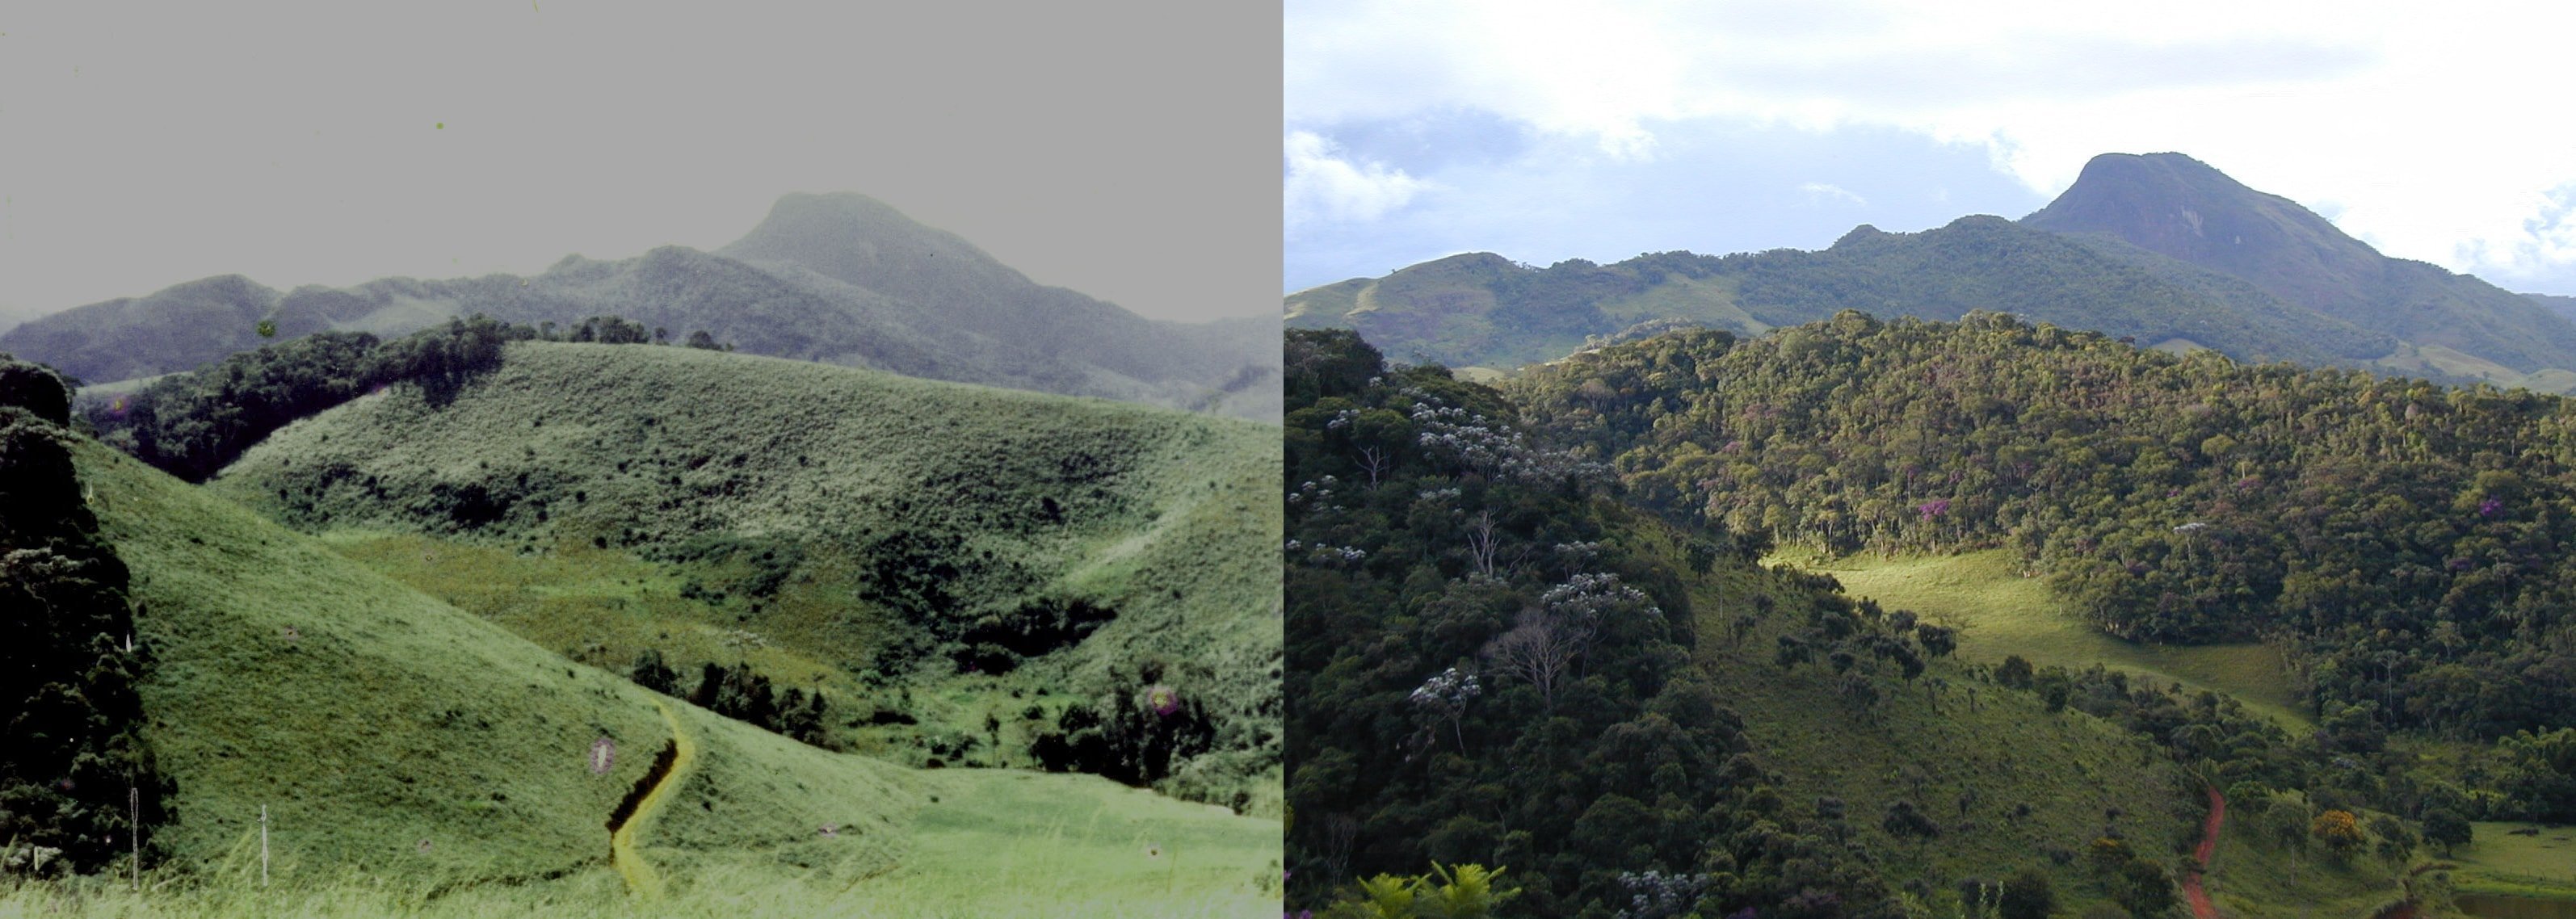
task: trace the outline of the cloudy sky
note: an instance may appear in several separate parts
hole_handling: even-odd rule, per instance
[[[1266,166],[1277,109],[1279,20],[1253,5],[1138,0],[1114,5],[991,3],[814,5],[839,12],[737,4],[695,6],[558,0],[421,4],[100,4],[29,0],[0,6],[0,322],[216,274],[241,273],[274,287],[351,284],[386,275],[439,277],[540,271],[569,253],[621,259],[667,243],[714,249],[745,233],[785,191],[860,191],[968,239],[1043,283],[1067,286],[1153,316],[1257,315],[1270,312],[1278,216]]]
[[[2157,4],[1778,2],[1425,2],[1400,4],[1289,0],[1286,19],[1283,155],[1284,289],[1295,290],[1465,251],[1491,251],[1538,265],[1576,256],[1604,262],[1671,248],[1711,253],[1825,246],[1858,223],[1914,232],[1975,212],[2018,218],[2048,202],[2097,153],[2183,151],[2253,187],[2301,202],[2388,254],[2433,262],[2522,291],[2576,293],[2576,122],[2547,103],[2567,75],[2563,13],[2539,4],[2470,4],[2171,2]]]

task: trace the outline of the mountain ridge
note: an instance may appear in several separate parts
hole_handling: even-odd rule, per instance
[[[1681,326],[1705,326],[1747,335],[1825,319],[1845,309],[1946,321],[1986,309],[2180,352],[2210,348],[2238,360],[2353,367],[2456,383],[2485,382],[2557,393],[2576,387],[2576,312],[2549,298],[2513,294],[2426,263],[2388,258],[2292,200],[2246,187],[2209,165],[2179,154],[2103,154],[2057,201],[2019,220],[1973,214],[1918,233],[1889,233],[1862,223],[1823,250],[1782,249],[1714,256],[1683,252],[1650,253],[1605,266],[1575,258],[1541,269],[1486,252],[1452,255],[1401,268],[1381,278],[1354,278],[1285,295],[1282,319],[1293,328],[1352,327],[1389,354],[1458,366],[1507,370]]]
[[[0,334],[0,350],[52,365],[91,384],[124,381],[186,370],[263,344],[257,325],[268,319],[280,339],[330,330],[404,334],[452,317],[481,313],[509,322],[570,324],[592,315],[619,315],[680,338],[699,330],[754,353],[1058,394],[1094,396],[1265,420],[1276,418],[1276,400],[1245,393],[1244,379],[1276,379],[1277,353],[1265,323],[1234,321],[1195,323],[1148,319],[1068,289],[1038,285],[954,234],[918,223],[873,198],[846,193],[785,195],[750,233],[714,252],[669,245],[616,261],[569,255],[538,274],[441,279],[383,278],[341,288],[310,284],[282,292],[238,275],[223,275],[38,317]]]

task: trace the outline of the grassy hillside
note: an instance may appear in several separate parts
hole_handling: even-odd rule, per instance
[[[643,773],[669,734],[645,693],[615,675],[579,666],[338,557],[313,542],[92,443],[78,453],[93,507],[135,574],[139,635],[159,664],[143,690],[154,744],[178,785],[176,820],[163,836],[181,863],[211,864],[256,836],[260,807],[267,806],[279,872],[291,875],[361,866],[412,877],[543,878],[605,862],[605,818]],[[770,761],[759,771],[824,768],[840,777],[830,785],[787,796],[745,789],[741,823],[785,840],[809,809],[845,810],[863,828],[838,855],[861,871],[891,864],[915,795],[897,784],[902,770],[787,744],[759,732],[693,718],[707,730],[709,748]],[[612,770],[594,775],[587,752],[601,736],[619,745]]]
[[[91,508],[133,572],[139,642],[158,663],[142,690],[163,769],[177,782],[164,839],[174,860],[151,879],[161,893],[136,901],[78,884],[0,889],[0,912],[28,904],[108,915],[467,915],[564,909],[576,914],[631,910],[607,859],[607,818],[671,735],[648,693],[615,674],[573,662],[370,571],[309,539],[90,442],[76,451]],[[1050,884],[1129,914],[1240,915],[1272,894],[1278,825],[1134,791],[1095,778],[992,771],[921,773],[865,757],[825,752],[677,702],[670,704],[702,753],[666,811],[645,826],[642,852],[671,883],[670,915],[715,915],[757,890],[785,909],[822,905],[864,914],[983,914],[1051,915]],[[972,851],[1013,869],[1016,885],[995,886],[965,872],[953,854]],[[255,893],[260,807],[268,808],[275,890]],[[1160,840],[1192,862],[1130,867],[1142,840]],[[594,774],[589,749],[602,736],[617,744],[612,769]]]
[[[652,647],[685,675],[704,662],[750,662],[777,683],[825,690],[857,746],[917,763],[1029,764],[1024,742],[1077,698],[1141,690],[1141,667],[1162,664],[1165,682],[1219,723],[1218,752],[1192,760],[1171,782],[1175,790],[1231,804],[1275,806],[1278,632],[1276,428],[1157,409],[938,383],[814,364],[687,349],[515,343],[500,368],[435,408],[407,386],[366,397],[279,431],[210,484],[211,489],[313,533],[372,567],[565,653],[618,670]]]
[[[1774,557],[1836,578],[1850,595],[1875,599],[1890,609],[1908,609],[1960,630],[1958,655],[1962,660],[1992,665],[2016,654],[2039,666],[2056,665],[2079,670],[2097,663],[2192,689],[2225,692],[2292,731],[2313,730],[2314,720],[2300,700],[2280,650],[2257,643],[2156,645],[2123,641],[2096,630],[2051,595],[2045,579],[2027,576],[2007,550],[1993,549],[1938,556],[1879,559],[1863,556],[1825,559],[1804,551]]]

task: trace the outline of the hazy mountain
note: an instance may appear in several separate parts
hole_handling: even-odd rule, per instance
[[[2213,168],[2180,153],[2104,154],[2087,163],[2077,182],[2048,206],[2022,219],[2025,225],[2058,232],[2108,234],[2148,250],[2240,278],[2279,298],[2422,347],[2446,348],[2526,374],[2549,368],[2576,368],[2576,325],[2548,308],[2471,276],[2455,274],[2429,263],[2386,257],[2296,202],[2249,188]]]
[[[918,223],[863,195],[797,195],[783,197],[767,220],[718,254],[670,245],[630,259],[606,261],[570,256],[538,275],[427,280],[390,277],[342,289],[308,285],[283,294],[234,275],[189,282],[143,297],[106,301],[45,316],[0,334],[0,351],[44,362],[94,384],[182,371],[261,344],[256,323],[269,318],[282,339],[333,329],[403,334],[455,316],[480,312],[511,322],[569,322],[610,313],[667,331],[675,341],[701,329],[742,351],[893,371],[909,375],[1276,419],[1278,358],[1275,330],[1261,318],[1189,323],[1149,320],[1072,291],[1037,285],[956,236]]]

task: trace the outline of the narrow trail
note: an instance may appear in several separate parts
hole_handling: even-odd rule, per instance
[[[610,819],[612,860],[631,891],[648,899],[658,899],[663,891],[661,879],[636,851],[635,837],[639,826],[648,820],[683,782],[696,756],[696,744],[684,731],[667,703],[656,698],[655,704],[672,733],[671,746],[666,749],[667,767],[657,761],[655,770],[648,772],[646,780],[654,783],[635,802],[630,812],[624,808]]]
[[[2210,813],[2205,823],[2203,837],[2194,853],[2198,866],[2185,874],[2182,885],[2196,919],[2219,919],[2219,915],[2203,886],[2202,877],[2214,852],[2225,815],[2225,800],[2214,786],[2208,786],[2206,790],[2210,805]]]

